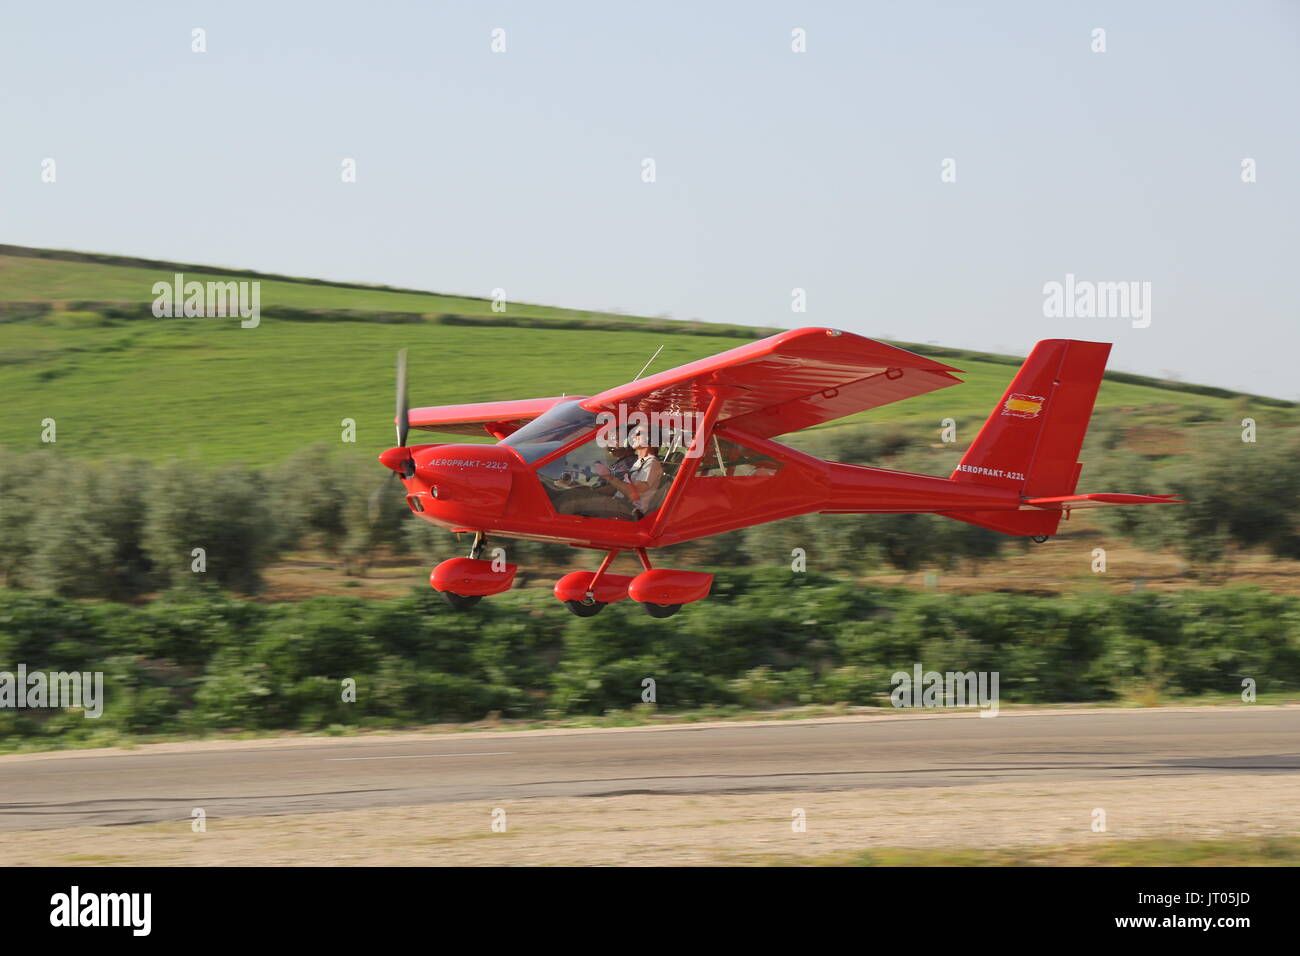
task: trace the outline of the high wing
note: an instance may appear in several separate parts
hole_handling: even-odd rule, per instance
[[[562,401],[572,401],[572,396],[428,407],[414,408],[409,411],[410,428],[420,430],[467,435],[490,435],[500,440]]]
[[[616,411],[621,404],[629,411],[675,413],[704,412],[710,401],[708,385],[734,386],[723,399],[717,422],[760,437],[772,437],[960,383],[951,373],[959,370],[913,353],[856,335],[823,328],[805,328],[782,333],[600,393],[582,403],[589,411]]]

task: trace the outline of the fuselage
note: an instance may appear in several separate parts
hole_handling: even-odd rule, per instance
[[[664,464],[664,480],[671,483],[658,508],[632,521],[558,511],[551,477],[570,460],[564,456],[584,444],[578,439],[532,461],[508,444],[428,444],[409,447],[414,474],[403,478],[408,505],[417,516],[452,531],[480,532],[491,536],[565,542],[578,547],[611,550],[661,547],[807,513],[892,513],[1018,510],[1022,500],[1014,491],[930,476],[821,460],[771,440],[718,427],[718,461],[702,454],[703,461],[687,467],[687,460]],[[729,466],[721,451],[723,445],[750,453],[742,464]],[[409,449],[392,449],[384,460],[391,468]]]

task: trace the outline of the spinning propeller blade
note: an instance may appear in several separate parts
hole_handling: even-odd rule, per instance
[[[409,413],[407,397],[407,349],[400,349],[397,356],[396,375],[396,424],[398,445],[406,447],[409,428]]]

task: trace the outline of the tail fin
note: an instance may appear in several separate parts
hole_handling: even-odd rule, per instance
[[[950,479],[1012,489],[1027,498],[1061,497],[1074,494],[1082,464],[1077,461],[1111,346],[1103,343],[1056,339],[1039,342],[1023,364]],[[1013,512],[950,512],[947,516],[1006,533],[1020,535],[1049,535],[1055,533],[1062,512],[1037,510]]]

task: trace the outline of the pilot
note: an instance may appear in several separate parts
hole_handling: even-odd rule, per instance
[[[636,453],[636,459],[631,466],[626,480],[621,479],[607,466],[599,463],[595,468],[596,473],[602,477],[623,497],[629,499],[640,517],[650,513],[660,505],[666,491],[663,468],[657,456],[657,449],[649,444],[648,431],[638,426],[629,436],[628,443]]]
[[[614,445],[605,449],[610,464],[596,463],[589,471],[586,465],[567,470],[554,483],[557,490],[551,495],[557,513],[635,521],[640,515],[626,496],[616,489],[603,475],[608,473],[621,481],[626,481],[637,459],[633,450],[623,445]]]
[[[606,449],[607,455],[610,460],[608,465],[611,476],[625,482],[629,479],[630,473],[637,459],[636,455],[633,449],[625,445],[614,445]],[[610,496],[621,494],[606,480],[597,490]],[[599,465],[594,468],[599,474]]]

